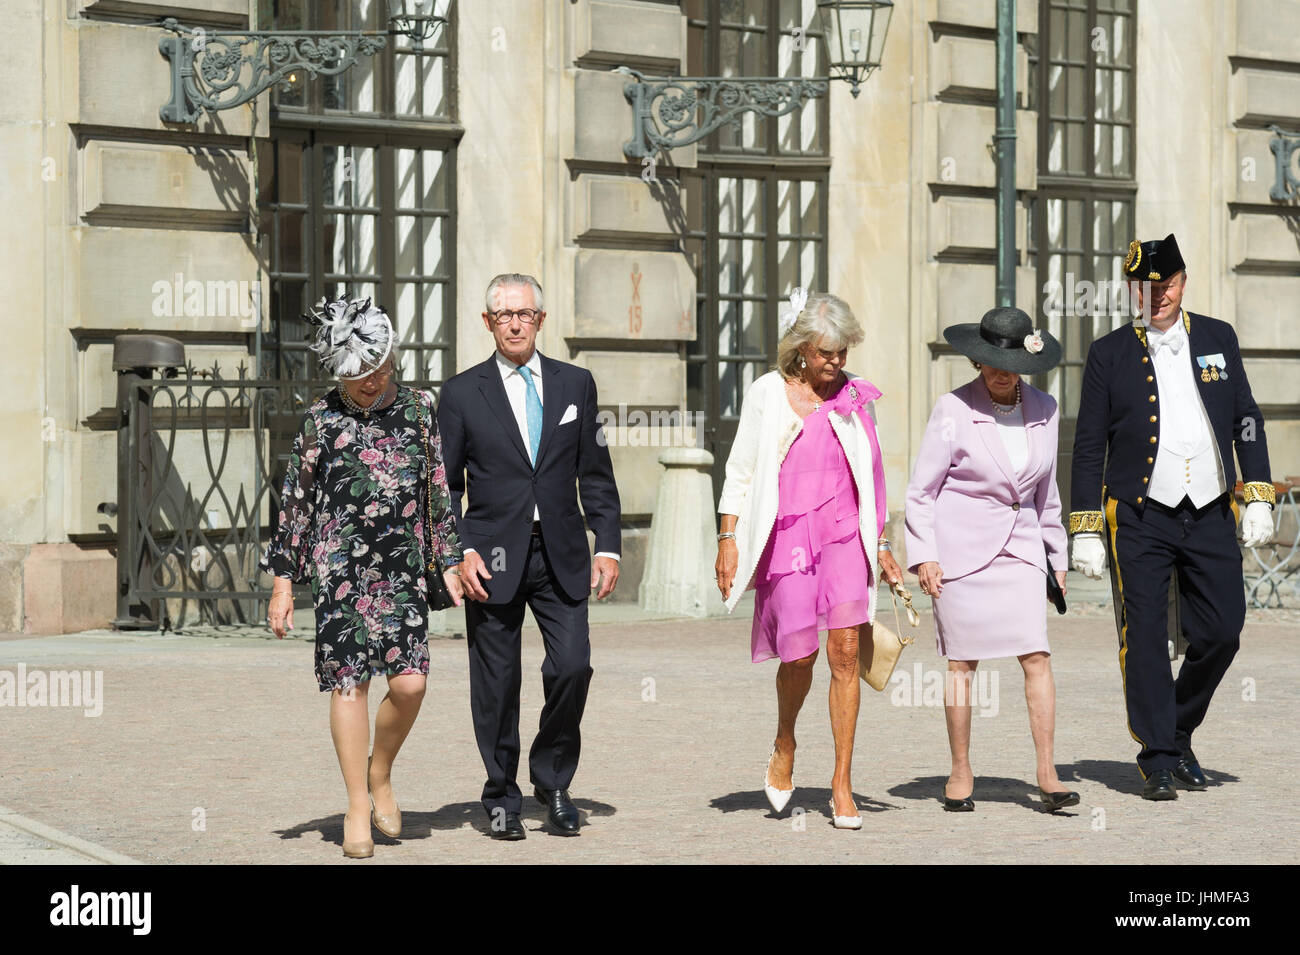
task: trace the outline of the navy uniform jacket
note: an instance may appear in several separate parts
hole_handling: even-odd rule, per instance
[[[532,465],[507,395],[494,354],[484,362],[446,381],[441,390],[437,414],[451,502],[463,545],[477,550],[493,577],[483,582],[491,604],[508,603],[516,596],[524,573],[535,507],[542,525],[544,550],[560,588],[573,601],[589,597],[591,560],[584,523],[594,531],[596,552],[621,553],[620,501],[609,452],[598,418],[596,384],[588,370],[540,355],[544,396],[542,429],[536,467]],[[462,515],[462,501],[467,491],[470,502]]]
[[[1121,500],[1141,510],[1157,456],[1161,407],[1155,374],[1146,343],[1145,327],[1138,320],[1097,339],[1089,350],[1082,381],[1073,454],[1070,533],[1103,530],[1104,496]],[[1215,437],[1229,492],[1236,485],[1233,446],[1241,466],[1246,501],[1263,500],[1274,503],[1264,423],[1245,374],[1235,331],[1227,322],[1182,311],[1190,347],[1184,347]],[[1214,358],[1214,368],[1202,368],[1197,357]]]

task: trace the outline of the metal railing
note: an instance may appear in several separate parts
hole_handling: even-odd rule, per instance
[[[191,622],[203,625],[259,625],[265,620],[270,591],[257,564],[278,520],[283,479],[292,442],[307,407],[336,383],[330,380],[252,379],[242,363],[233,378],[225,378],[217,365],[202,371],[189,364],[175,377],[153,378],[147,369],[120,369],[118,393],[118,607],[114,626],[123,629],[177,629]],[[434,382],[403,382],[432,392]]]

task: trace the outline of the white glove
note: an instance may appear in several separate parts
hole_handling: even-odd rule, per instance
[[[1270,542],[1274,533],[1273,519],[1270,505],[1263,501],[1254,501],[1246,505],[1241,520],[1242,544],[1249,548],[1259,547]]]
[[[1099,534],[1095,532],[1079,532],[1072,537],[1072,551],[1071,568],[1094,580],[1102,578],[1106,567],[1106,553],[1104,544]]]

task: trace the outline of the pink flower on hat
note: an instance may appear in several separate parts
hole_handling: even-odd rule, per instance
[[[1024,347],[1028,352],[1035,354],[1040,353],[1044,347],[1044,342],[1038,329],[1035,329],[1031,334],[1026,336],[1023,341]]]

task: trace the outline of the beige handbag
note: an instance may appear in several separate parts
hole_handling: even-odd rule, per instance
[[[914,642],[914,638],[903,636],[898,611],[898,597],[903,599],[910,625],[915,628],[919,623],[919,616],[912,605],[910,592],[902,582],[890,586],[891,596],[898,632],[892,631],[877,621],[873,624],[871,643],[859,640],[859,662],[858,666],[860,678],[877,691],[883,691],[890,679],[904,648]],[[869,646],[870,650],[864,656],[864,649]]]

